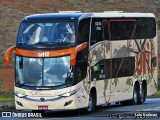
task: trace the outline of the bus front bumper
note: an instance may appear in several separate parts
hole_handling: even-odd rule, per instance
[[[77,109],[76,96],[74,95],[72,96],[66,97],[56,100],[49,101],[45,101],[45,97],[41,97],[39,101],[34,101],[23,98],[18,98],[20,97],[15,96],[15,105],[17,110],[63,110],[68,109],[66,110],[73,109]]]

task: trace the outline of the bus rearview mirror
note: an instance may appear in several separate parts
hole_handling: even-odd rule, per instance
[[[17,48],[14,46],[13,46],[9,48],[6,52],[4,56],[5,66],[9,67],[10,65],[10,57],[11,53]]]

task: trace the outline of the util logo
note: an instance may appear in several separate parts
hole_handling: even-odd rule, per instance
[[[38,57],[49,57],[49,52],[41,52],[43,53],[38,53]]]
[[[151,40],[147,42],[145,47],[143,46],[145,43],[141,45],[138,45],[137,43],[137,47],[142,49],[139,51],[139,52],[136,56],[136,71],[138,75],[141,75],[143,71],[143,74],[146,74],[146,72],[149,74],[153,74],[154,71],[153,70],[151,59],[153,58],[154,46],[153,40]],[[146,42],[145,40],[144,42]]]

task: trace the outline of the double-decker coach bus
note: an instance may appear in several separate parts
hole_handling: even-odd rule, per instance
[[[154,14],[150,13],[140,13],[107,12],[103,13],[63,13],[43,14],[39,14],[27,16],[22,20],[19,29],[16,46],[14,46],[8,49],[5,54],[5,62],[6,66],[10,66],[10,54],[15,50],[15,104],[17,110],[51,110],[78,109],[82,108],[89,113],[94,111],[96,106],[99,105],[115,102],[119,102],[123,105],[128,104],[141,104],[145,102],[146,96],[151,95],[157,90],[158,65],[157,60],[158,59],[156,30],[156,23]]]

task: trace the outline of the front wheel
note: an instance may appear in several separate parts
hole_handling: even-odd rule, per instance
[[[95,110],[96,102],[96,96],[94,92],[91,92],[89,96],[89,99],[87,108],[84,109],[85,114],[86,113],[90,113],[94,111]]]

